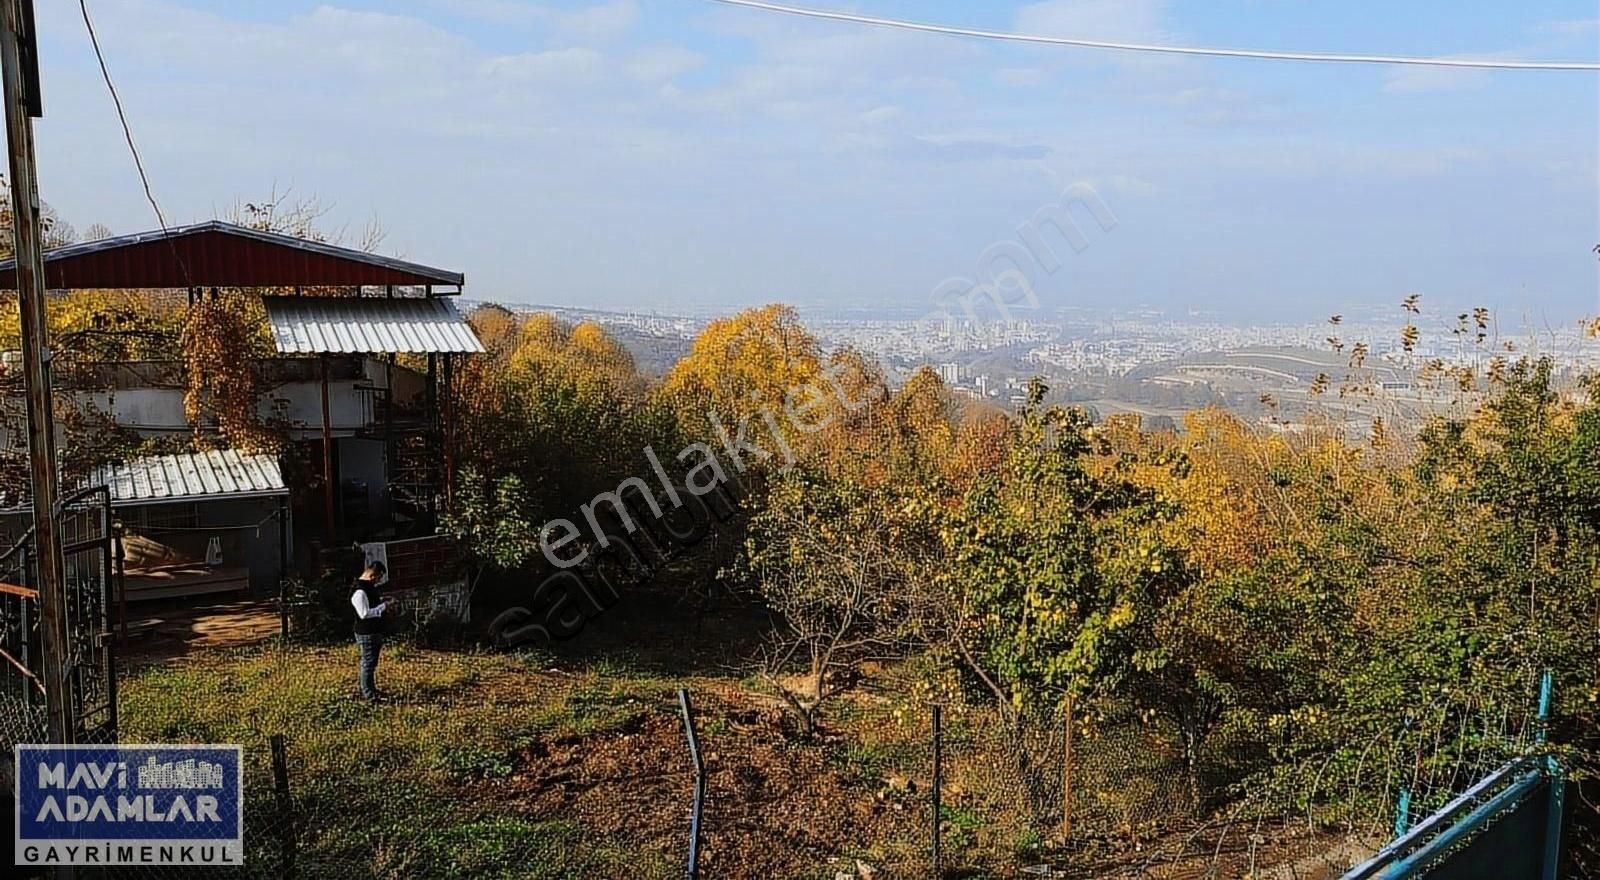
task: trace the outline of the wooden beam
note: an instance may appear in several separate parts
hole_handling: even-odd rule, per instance
[[[18,585],[2,582],[0,582],[0,594],[7,594],[21,597],[25,599],[36,600],[40,597],[37,590]]]
[[[23,664],[7,652],[0,650],[0,659],[4,660],[14,667],[28,680],[34,684],[41,694],[45,694],[45,689],[41,681]]]

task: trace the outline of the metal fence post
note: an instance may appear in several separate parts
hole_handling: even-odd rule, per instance
[[[1541,674],[1537,716],[1538,725],[1536,733],[1536,741],[1541,744],[1545,743],[1548,733],[1548,723],[1553,695],[1553,674],[1551,670],[1546,670]]]
[[[102,673],[105,678],[105,697],[107,710],[106,729],[110,743],[119,740],[119,719],[117,689],[117,669],[115,659],[116,633],[112,628],[111,605],[114,595],[117,538],[115,534],[109,492],[100,496],[104,505],[99,507],[100,536],[104,542],[101,555],[102,575],[99,592],[98,646],[102,653]]]
[[[1397,839],[1405,834],[1409,829],[1409,810],[1411,795],[1409,787],[1401,787],[1399,794],[1396,809],[1393,832],[1393,837]]]
[[[942,706],[935,704],[932,708],[932,781],[931,785],[932,833],[931,861],[933,877],[937,880],[942,876],[941,834],[942,744]]]
[[[1410,829],[1409,814],[1411,798],[1411,792],[1409,783],[1401,782],[1395,810],[1395,815],[1392,838],[1397,839],[1405,835]],[[1420,769],[1421,755],[1419,750],[1413,754],[1413,774],[1411,778],[1415,780]],[[1404,737],[1412,727],[1413,719],[1408,717],[1402,727],[1400,736]]]
[[[688,859],[686,874],[687,880],[695,880],[699,877],[698,866],[700,849],[702,816],[705,788],[704,765],[695,728],[691,702],[687,688],[678,688],[678,696],[687,739],[694,771],[694,786]]]
[[[1061,836],[1064,847],[1072,837],[1074,757],[1074,700],[1070,695],[1065,698],[1063,709],[1063,739],[1062,802]]]
[[[126,648],[128,639],[128,623],[125,576],[126,564],[126,553],[123,538],[122,525],[118,522],[113,533],[113,576],[115,580],[117,601],[117,615],[119,630],[119,646]]]
[[[1546,754],[1543,759],[1548,789],[1547,811],[1544,847],[1541,863],[1543,880],[1556,880],[1559,874],[1564,802],[1565,776],[1559,760],[1554,755]],[[1546,743],[1553,696],[1553,671],[1546,669],[1541,676],[1538,716],[1537,741],[1542,744]]]
[[[279,588],[280,641],[286,645],[290,638],[290,604],[291,598],[288,588],[289,573],[288,569],[289,547],[287,504],[285,500],[280,499],[275,512],[279,549],[279,564],[278,568]]]
[[[294,876],[297,848],[297,838],[287,764],[285,738],[282,733],[270,735],[271,756],[277,806],[280,819],[278,829],[280,846],[281,876],[288,879]]]

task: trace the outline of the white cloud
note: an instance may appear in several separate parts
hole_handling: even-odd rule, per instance
[[[464,17],[501,25],[527,25],[542,21],[548,12],[540,5],[515,0],[434,0],[430,5]]]
[[[668,81],[702,67],[706,61],[706,57],[697,52],[677,46],[653,46],[638,50],[629,57],[624,66],[629,75],[638,80],[648,83],[659,83]]]
[[[604,58],[598,51],[581,46],[561,49],[496,56],[484,62],[482,70],[491,79],[506,79],[523,82],[581,82],[596,80],[604,69]]]
[[[1017,32],[1056,37],[1117,42],[1168,44],[1185,42],[1172,23],[1168,0],[1042,0],[1020,8],[1013,27]],[[1187,68],[1193,60],[1177,56],[1105,49],[1041,47],[1036,50],[1044,60],[1040,66],[1057,69],[1081,68],[1087,66],[1113,66],[1129,73],[1164,73]]]
[[[1491,72],[1485,69],[1438,67],[1426,67],[1414,65],[1394,65],[1385,74],[1382,91],[1391,94],[1428,93],[1474,89],[1483,87],[1491,81]]]
[[[305,46],[315,46],[320,50],[314,57],[349,64],[368,74],[386,75],[415,69],[420,63],[433,63],[458,57],[469,49],[470,43],[461,37],[415,18],[384,13],[352,10],[323,5],[316,8],[307,16],[294,20],[289,27],[290,37]],[[305,57],[301,52],[295,52],[295,57]]]
[[[982,131],[953,131],[919,135],[913,139],[922,148],[912,151],[940,161],[963,161],[993,159],[1010,160],[1040,160],[1048,158],[1054,151],[1050,146],[1005,133]]]
[[[883,105],[861,113],[857,118],[863,123],[869,125],[876,125],[898,119],[904,116],[903,108],[891,105]]]
[[[1183,120],[1189,124],[1210,127],[1233,127],[1283,121],[1289,117],[1281,98],[1267,97],[1238,89],[1210,86],[1187,86],[1174,91],[1145,95],[1142,100],[1170,107],[1182,114]]]
[[[638,10],[635,0],[615,0],[573,9],[556,8],[542,3],[522,2],[518,0],[431,0],[431,5],[459,16],[499,25],[548,28],[564,37],[584,37],[594,39],[617,36],[631,30],[638,21]]]
[[[1137,196],[1146,196],[1155,194],[1161,191],[1159,187],[1151,181],[1138,176],[1119,174],[1114,174],[1090,181],[1091,185],[1097,189],[1101,189],[1122,194]]]
[[[638,10],[634,0],[612,0],[608,2],[571,11],[559,11],[552,13],[555,26],[564,31],[595,37],[612,36],[630,30],[638,21]]]
[[[1551,35],[1564,38],[1591,38],[1600,33],[1600,17],[1589,19],[1575,19],[1546,22],[1536,25],[1531,29],[1534,34]]]
[[[1020,32],[1050,36],[1128,42],[1161,40],[1172,36],[1166,23],[1167,3],[1163,0],[1043,0],[1021,8],[1016,17],[1016,29]]]
[[[1029,67],[1019,68],[1013,67],[999,69],[994,75],[995,81],[1002,85],[1017,87],[1028,87],[1040,85],[1046,80],[1046,74],[1042,69],[1035,67]]]

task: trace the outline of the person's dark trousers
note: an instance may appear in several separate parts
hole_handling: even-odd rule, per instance
[[[383,638],[382,634],[356,634],[355,638],[359,648],[360,662],[359,682],[362,696],[368,700],[376,699],[379,695],[375,679]]]

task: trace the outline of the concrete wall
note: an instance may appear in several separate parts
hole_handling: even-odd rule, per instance
[[[184,412],[184,390],[169,388],[144,388],[79,393],[79,398],[101,411],[109,413],[118,424],[150,437],[189,433],[191,428]],[[285,418],[293,426],[307,432],[320,432],[322,421],[321,382],[293,382],[271,389],[261,397],[258,408],[263,420]],[[371,419],[370,398],[356,391],[357,384],[368,384],[354,380],[337,380],[329,382],[329,406],[330,422],[335,432],[349,434],[367,425]]]
[[[117,423],[150,438],[190,433],[191,427],[184,413],[184,388],[151,386],[76,393],[80,401],[112,416]],[[368,394],[357,391],[358,386],[385,388],[392,374],[383,358],[361,358],[358,374],[352,374],[349,367],[340,364],[329,384],[329,411],[331,427],[337,436],[347,436],[373,423],[372,400]],[[320,434],[322,422],[321,382],[313,365],[291,373],[309,377],[284,382],[263,391],[258,408],[263,419],[287,420],[302,439]],[[403,404],[419,404],[425,393],[426,375],[397,366],[392,371],[395,400]],[[26,442],[24,437],[4,437],[0,447]]]

